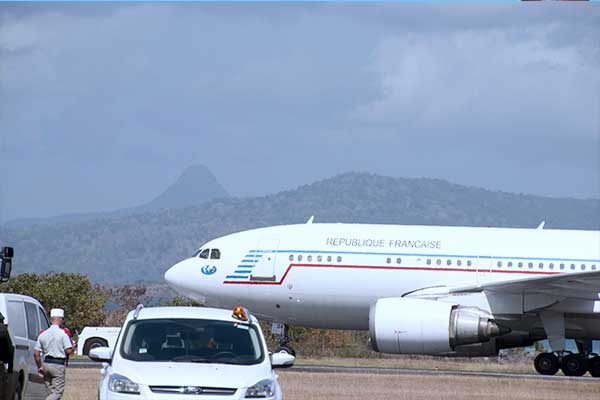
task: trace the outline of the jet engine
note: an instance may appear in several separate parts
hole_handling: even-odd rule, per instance
[[[386,298],[379,300],[371,306],[369,317],[369,329],[371,342],[375,351],[387,353],[404,354],[457,355],[471,347],[481,348],[484,353],[490,353],[489,346],[481,346],[475,345],[488,342],[493,338],[510,332],[510,329],[501,326],[496,323],[488,312],[475,307],[468,307],[431,300],[404,298]]]

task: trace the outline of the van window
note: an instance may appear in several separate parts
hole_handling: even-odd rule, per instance
[[[40,332],[40,327],[38,314],[36,309],[36,305],[31,303],[25,302],[26,323],[27,323],[28,338],[33,341],[37,340],[37,337]]]
[[[17,301],[8,301],[7,308],[9,328],[12,332],[14,336],[22,338],[27,338],[26,327],[26,322],[24,309],[23,302]]]
[[[46,315],[43,309],[38,307],[38,309],[40,324],[41,330],[45,330],[49,328],[50,324],[49,323]]]

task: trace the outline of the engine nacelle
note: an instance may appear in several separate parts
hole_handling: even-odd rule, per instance
[[[369,327],[371,342],[375,351],[399,354],[422,354],[433,355],[456,354],[466,345],[488,342],[491,338],[508,333],[510,329],[501,327],[493,320],[488,312],[474,307],[462,307],[458,305],[430,300],[403,298],[387,298],[379,300],[371,306],[369,318]]]

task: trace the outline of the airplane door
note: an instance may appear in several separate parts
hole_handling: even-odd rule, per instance
[[[252,271],[250,279],[254,281],[276,281],[276,275],[275,270],[279,241],[275,239],[260,240],[257,250],[262,251],[262,255]]]
[[[477,283],[484,283],[489,282],[491,278],[492,260],[492,256],[484,255],[486,256],[479,256],[477,262]]]

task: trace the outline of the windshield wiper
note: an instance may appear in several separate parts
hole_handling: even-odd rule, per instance
[[[184,362],[203,363],[212,363],[213,361],[212,359],[203,357],[199,357],[190,355],[183,355],[185,356],[180,356],[172,358],[170,361],[177,362]]]

